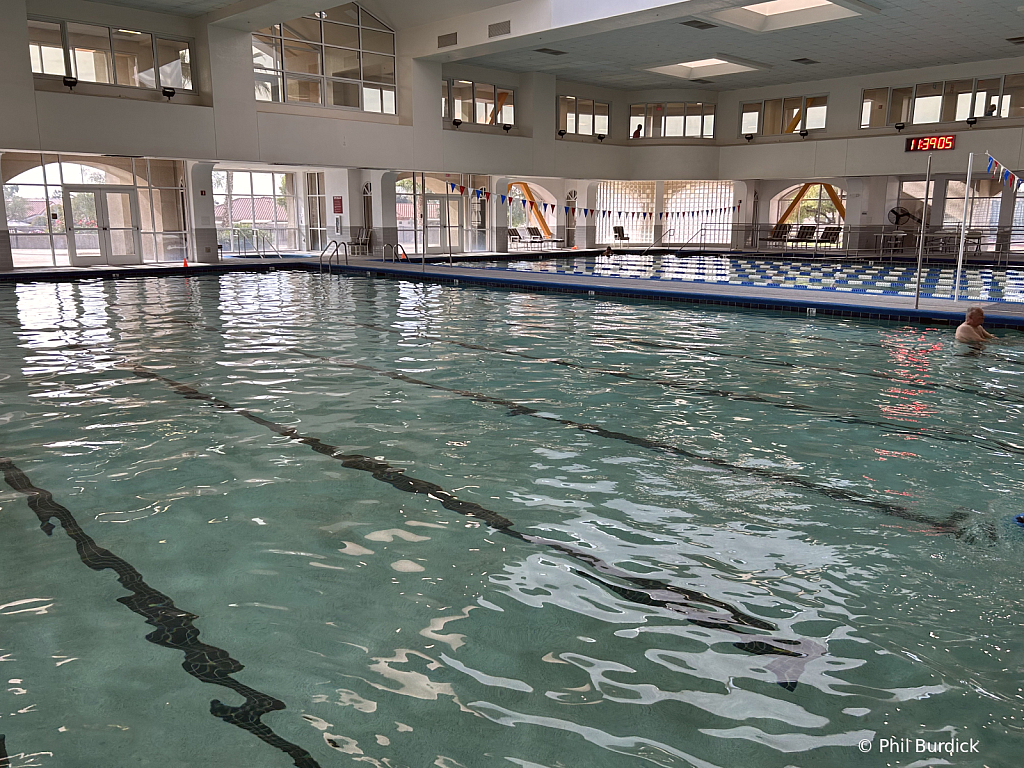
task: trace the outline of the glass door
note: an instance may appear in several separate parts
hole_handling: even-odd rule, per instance
[[[84,189],[64,186],[64,211],[68,217],[67,228],[70,262],[72,266],[87,266],[107,263],[100,242],[99,210],[102,206],[100,191],[96,189]]]
[[[70,263],[75,266],[138,264],[142,262],[140,245],[137,194],[135,188],[102,186],[92,187],[64,185],[65,208],[72,216],[67,228]]]
[[[425,252],[429,254],[447,253],[447,242],[443,222],[444,196],[424,195],[424,236]]]
[[[107,263],[113,265],[136,264],[142,261],[138,244],[138,218],[135,212],[136,208],[134,191],[119,191],[103,190],[101,194],[103,199],[104,220],[101,220],[100,242],[107,247]]]

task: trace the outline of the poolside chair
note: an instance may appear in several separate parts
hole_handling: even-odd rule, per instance
[[[625,234],[623,226],[613,226],[614,240],[620,242],[629,241],[630,238]]]
[[[521,243],[534,244],[538,243],[543,244],[543,237],[536,227],[519,227],[517,229],[519,233]]]
[[[799,226],[796,234],[790,238],[790,242],[800,244],[812,243],[816,242],[816,235],[817,225],[813,224],[805,224]]]
[[[791,224],[787,223],[779,222],[773,228],[770,234],[764,238],[764,243],[773,243],[784,244],[788,239],[791,228]]]
[[[356,236],[349,243],[352,255],[369,255],[371,246],[372,232],[372,228],[360,227],[357,231]]]
[[[508,228],[507,233],[509,245],[511,248],[514,245],[518,247],[521,242],[521,237],[518,228]]]
[[[563,243],[561,239],[554,237],[545,237],[538,227],[530,226],[527,230],[531,238],[531,242],[541,242],[542,248],[549,243]]]
[[[834,245],[838,245],[842,231],[842,227],[833,225],[825,227],[820,237],[817,238],[817,244]]]

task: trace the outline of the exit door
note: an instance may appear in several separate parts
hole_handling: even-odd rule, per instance
[[[73,266],[142,264],[137,193],[135,187],[64,185],[64,210],[71,218],[67,223],[69,258]]]
[[[426,253],[461,253],[463,249],[461,237],[462,227],[462,215],[461,196],[428,195],[424,195],[424,241]]]

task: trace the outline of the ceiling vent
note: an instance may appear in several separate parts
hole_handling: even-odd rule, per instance
[[[500,22],[491,24],[488,27],[488,37],[492,38],[511,34],[511,24],[510,20]]]
[[[438,36],[437,40],[439,49],[442,48],[454,46],[458,44],[457,39],[457,32],[447,34]]]
[[[718,26],[701,20],[694,19],[688,21],[680,22],[680,24],[686,26],[699,30],[706,30],[716,28]]]
[[[1011,38],[1007,38],[1007,42],[1009,42],[1016,45],[1020,45],[1024,44],[1024,37],[1013,37]]]
[[[543,53],[554,56],[566,55],[567,52],[549,48],[543,48],[539,49],[535,49],[535,52]]]
[[[818,64],[821,62],[805,57],[800,57],[802,58],[793,59],[792,62],[804,65],[809,65]]]

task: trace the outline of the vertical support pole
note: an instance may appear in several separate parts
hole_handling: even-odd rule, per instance
[[[965,253],[965,247],[966,229],[968,221],[968,204],[971,188],[971,179],[973,168],[973,160],[974,154],[972,151],[969,156],[965,190],[963,218],[959,247],[959,252],[955,277],[953,301],[957,303],[959,299],[960,279]]]
[[[933,155],[930,153],[928,157],[923,205],[918,246],[918,252],[915,297],[915,309],[919,309],[920,290],[922,278],[923,260],[923,252],[926,227],[926,222],[928,219],[928,193],[930,186],[932,163]]]
[[[445,174],[445,205],[442,220],[445,227],[447,238],[449,261],[449,266],[453,266],[451,236],[451,230],[449,218],[450,212],[449,195],[449,191],[451,187],[450,182],[447,181],[449,175]]]

